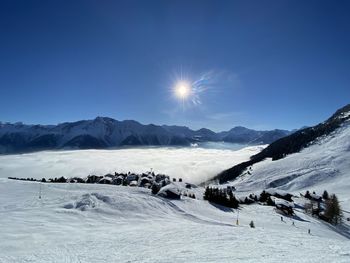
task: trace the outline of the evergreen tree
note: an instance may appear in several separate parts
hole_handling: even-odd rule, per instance
[[[326,206],[324,215],[328,221],[329,222],[332,224],[336,225],[340,223],[342,218],[342,214],[341,209],[337,196],[334,194],[330,196],[330,197],[326,202]]]
[[[209,191],[210,193],[209,186],[207,186],[204,193],[203,199],[205,200],[209,200],[210,199],[210,195]]]
[[[311,199],[311,196],[309,190],[307,190],[304,196],[306,198]]]
[[[269,196],[265,191],[264,189],[260,195],[259,201],[262,202],[266,202]]]
[[[154,194],[154,195],[158,193],[160,189],[160,187],[157,183],[153,183],[151,189],[152,194]]]
[[[328,200],[329,199],[329,195],[327,191],[325,190],[323,193],[322,197],[324,200]]]

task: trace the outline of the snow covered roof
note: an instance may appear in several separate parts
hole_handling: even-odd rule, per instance
[[[312,193],[310,193],[311,198],[315,200],[318,200],[322,198],[322,197],[316,194]]]
[[[113,178],[108,177],[104,177],[100,179],[99,182],[106,181],[110,181],[111,183],[112,179]]]
[[[140,181],[148,181],[148,182],[152,180],[153,178],[144,177],[140,179],[142,180]]]
[[[293,202],[289,202],[283,199],[278,198],[274,197],[271,197],[271,199],[275,204],[278,207],[284,206],[285,207],[294,208],[294,204]]]
[[[180,198],[180,195],[181,193],[177,186],[174,184],[169,184],[163,187],[162,187],[158,193],[158,195],[162,196],[163,197],[168,197],[172,198],[176,197]]]
[[[278,189],[269,189],[265,190],[265,192],[271,195],[277,195],[275,194],[282,196],[284,196],[291,195],[291,194],[285,191]]]
[[[131,181],[129,185],[132,186],[137,186],[137,182],[138,181],[134,180],[132,181]]]

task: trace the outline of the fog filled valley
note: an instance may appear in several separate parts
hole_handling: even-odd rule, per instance
[[[150,171],[150,168],[157,173],[163,173],[176,178],[182,177],[185,181],[198,184],[210,179],[222,170],[249,159],[249,157],[259,152],[264,146],[256,146],[244,147],[244,145],[226,144],[217,143],[205,148],[199,147],[153,147],[131,148],[112,150],[85,150],[63,151],[46,151],[26,154],[12,155],[0,155],[0,178],[13,177],[43,179],[41,178],[70,177],[85,177],[93,174],[102,176],[108,173],[121,172],[125,173],[130,172],[140,173]],[[227,149],[229,147],[234,150]]]

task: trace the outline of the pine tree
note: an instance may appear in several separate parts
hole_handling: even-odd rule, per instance
[[[236,199],[234,194],[231,192],[233,191],[229,192],[229,204],[230,204],[229,206],[233,208],[238,208],[239,204],[238,200]]]
[[[336,225],[340,223],[341,223],[342,215],[342,214],[339,202],[337,196],[334,194],[330,196],[330,197],[326,202],[326,206],[324,215],[330,223]]]
[[[151,189],[152,194],[154,194],[154,195],[158,193],[160,189],[160,187],[157,183],[153,183]]]
[[[269,196],[266,192],[264,189],[260,195],[259,201],[262,202],[266,202]]]
[[[209,191],[210,193],[209,186],[207,186],[204,193],[203,199],[205,200],[209,200],[210,199],[210,195]]]
[[[324,200],[328,200],[329,199],[329,195],[327,191],[325,190],[323,193],[322,197]]]
[[[309,190],[307,190],[304,196],[306,198],[310,199],[311,197]]]

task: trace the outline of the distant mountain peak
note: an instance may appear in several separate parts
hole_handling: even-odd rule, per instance
[[[119,121],[109,117],[99,116],[92,120],[84,120],[73,122],[67,122],[56,125],[45,125],[7,124],[0,124],[0,153],[5,153],[28,152],[30,151],[74,148],[94,148],[98,149],[102,148],[115,147],[126,145],[189,145],[194,142],[213,141],[221,141],[235,143],[242,143],[247,144],[251,143],[258,144],[262,143],[267,144],[290,133],[288,132],[284,133],[271,131],[265,132],[251,130],[244,127],[236,127],[227,132],[216,133],[206,128],[195,131],[185,126],[175,126],[163,125],[161,126],[153,124],[144,125],[134,120],[129,120]]]

